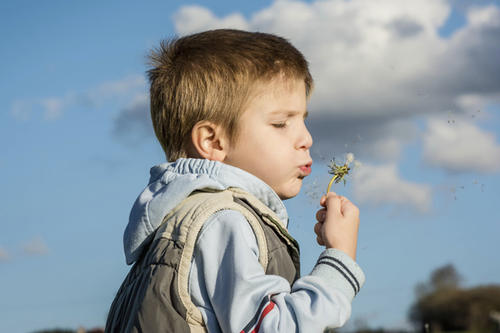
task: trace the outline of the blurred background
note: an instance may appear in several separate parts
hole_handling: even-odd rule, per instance
[[[128,270],[122,250],[122,236],[133,201],[147,184],[150,167],[166,161],[153,133],[148,112],[147,53],[163,39],[215,28],[234,28],[275,33],[290,40],[309,60],[315,83],[307,124],[313,136],[313,172],[305,181],[300,196],[285,202],[290,214],[290,231],[301,244],[302,275],[310,271],[322,249],[315,243],[314,216],[329,179],[327,165],[333,157],[341,164],[349,152],[360,162],[344,184],[335,184],[333,190],[347,196],[360,207],[361,220],[357,259],[368,280],[354,302],[350,321],[339,331],[412,330],[432,321],[433,328],[464,330],[482,321],[492,331],[496,311],[500,312],[498,290],[500,282],[500,211],[500,1],[410,0],[223,1],[5,1],[0,2],[0,148],[0,332],[30,332],[61,327],[72,331],[103,327],[113,297]]]

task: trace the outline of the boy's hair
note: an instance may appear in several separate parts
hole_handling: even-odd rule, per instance
[[[268,82],[277,77],[304,80],[307,96],[309,96],[313,82],[307,62],[302,54],[285,39],[271,34],[225,29],[208,31],[163,41],[158,49],[152,50],[150,57],[151,69],[147,71],[150,82],[150,104],[152,121],[156,135],[169,161],[174,161],[181,157],[187,157],[186,144],[190,139],[191,131],[195,124],[203,119],[222,126],[231,143],[237,139],[239,118],[256,84]]]

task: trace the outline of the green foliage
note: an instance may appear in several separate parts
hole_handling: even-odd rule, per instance
[[[437,269],[432,272],[430,279],[430,283],[434,290],[438,290],[446,288],[458,288],[462,279],[452,264],[448,264],[444,266]]]
[[[452,265],[447,265],[436,270],[432,273],[429,284],[419,284],[417,287],[417,300],[411,307],[408,314],[409,318],[417,329],[422,329],[426,323],[430,325],[430,332],[444,331],[494,332],[498,325],[490,318],[491,311],[500,311],[500,285],[483,286],[467,289],[460,289],[457,283],[461,280]]]

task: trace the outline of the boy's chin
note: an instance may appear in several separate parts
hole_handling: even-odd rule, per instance
[[[279,195],[280,199],[284,201],[285,200],[290,199],[296,196],[297,195],[288,196],[290,195],[282,196],[284,195]]]
[[[278,192],[277,193],[281,200],[285,200],[293,198],[298,195],[300,191],[300,187],[297,189],[290,189],[286,191],[282,191]]]

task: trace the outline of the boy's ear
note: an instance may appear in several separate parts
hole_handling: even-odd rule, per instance
[[[191,132],[191,149],[196,157],[222,162],[226,157],[228,146],[228,141],[226,138],[225,132],[222,127],[209,121],[203,120],[196,123]]]

